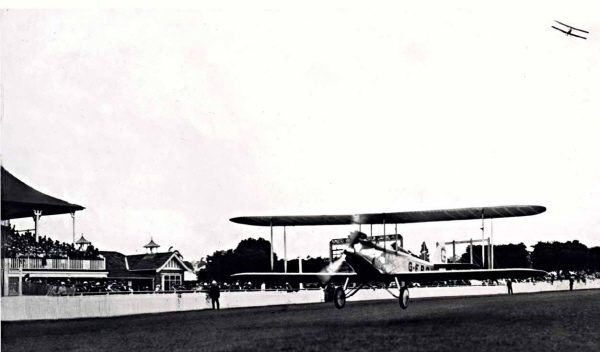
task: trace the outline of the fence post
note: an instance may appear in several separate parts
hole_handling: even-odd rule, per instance
[[[8,296],[8,271],[9,271],[11,267],[11,263],[12,259],[6,258],[2,258],[3,263],[2,264],[2,296]]]
[[[23,273],[23,269],[21,268],[19,268],[19,272],[18,289],[18,295],[21,296],[22,296],[22,287]]]

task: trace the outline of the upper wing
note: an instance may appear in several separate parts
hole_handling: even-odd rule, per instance
[[[573,29],[579,31],[586,33],[590,33],[584,30],[579,29],[563,23],[555,20],[555,22],[556,22],[562,25]]]
[[[330,225],[365,224],[398,223],[412,223],[459,220],[469,220],[485,218],[498,218],[527,216],[539,214],[545,212],[546,208],[542,206],[530,205],[516,205],[512,206],[502,206],[437,210],[404,212],[384,213],[359,214],[353,215],[319,215],[297,216],[260,216],[238,217],[230,219],[230,221],[241,224],[257,226],[307,226]]]
[[[418,282],[438,281],[457,280],[482,280],[508,278],[527,278],[547,275],[547,272],[539,270],[529,269],[499,269],[487,270],[484,269],[480,270],[464,270],[434,271],[411,272],[389,275],[393,277],[397,277],[399,281]]]
[[[285,281],[290,282],[312,282],[339,281],[344,280],[349,277],[354,277],[357,273],[324,273],[326,272],[318,273],[291,273],[257,272],[250,272],[246,273],[241,273],[230,275],[236,278],[258,282],[264,281],[269,282]]]
[[[566,34],[570,34],[568,32],[554,26],[550,26],[553,28],[562,32]]]

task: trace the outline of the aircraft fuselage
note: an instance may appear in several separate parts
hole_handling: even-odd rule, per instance
[[[433,270],[434,266],[431,262],[416,257],[406,252],[402,249],[396,250],[384,248],[370,242],[361,240],[352,247],[345,250],[346,260],[359,276],[375,278],[384,275]]]

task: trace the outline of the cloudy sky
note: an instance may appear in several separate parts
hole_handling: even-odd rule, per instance
[[[192,10],[159,9],[71,10],[3,10],[1,14],[2,165],[17,177],[42,192],[87,207],[77,214],[77,230],[101,249],[140,254],[151,237],[165,250],[172,245],[192,261],[217,250],[232,248],[245,237],[269,237],[269,230],[230,223],[229,217],[251,215],[335,214],[402,211],[518,204],[544,205],[549,211],[539,216],[493,221],[495,243],[579,240],[589,246],[600,246],[600,102],[600,5],[596,2],[498,2],[492,5],[473,1],[436,1],[405,4],[304,3],[300,6],[282,6],[277,2],[255,2],[251,5],[196,8]],[[408,249],[418,251],[421,243],[482,237],[478,221],[399,225]],[[346,236],[352,227],[288,228],[288,257],[328,255],[328,240]],[[40,233],[65,241],[73,239],[70,215],[42,217]],[[550,27],[555,19],[590,32],[587,40],[568,37]],[[282,228],[275,229],[275,250],[283,255]],[[13,222],[20,228],[33,228],[31,218]],[[384,230],[376,225],[374,235]]]

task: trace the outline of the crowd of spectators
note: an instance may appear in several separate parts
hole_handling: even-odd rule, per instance
[[[568,280],[572,279],[577,281],[579,283],[581,280],[585,285],[586,281],[592,281],[600,279],[600,273],[598,272],[587,271],[583,270],[579,271],[565,271],[567,270],[559,271],[561,270],[549,272],[545,277],[536,278],[537,281],[542,281],[549,282],[553,284],[556,281],[562,282],[564,280]]]
[[[196,288],[192,285],[173,285],[170,290],[164,291],[159,284],[154,288],[147,286],[129,286],[126,281],[120,280],[92,280],[88,281],[80,279],[65,278],[59,279],[34,278],[30,279],[29,275],[25,275],[22,285],[23,289],[23,295],[45,295],[56,296],[75,295],[101,293],[131,293],[138,292],[145,293],[156,292],[161,293],[183,291],[200,291],[202,288]]]
[[[298,288],[298,284],[293,286],[288,282],[269,283],[268,285],[265,283],[253,283],[249,281],[245,282],[236,281],[235,283],[231,283],[225,282],[219,283],[220,291],[228,292],[241,291],[264,290],[286,290],[284,291],[296,290],[296,292]],[[192,289],[197,290],[206,291],[210,289],[212,283],[208,282],[201,281]],[[316,284],[304,284],[303,286],[306,288],[320,288],[322,285],[314,283]]]
[[[86,281],[66,279],[58,280],[36,279],[31,280],[25,276],[22,285],[23,295],[43,295],[56,296],[75,295],[85,293],[129,292],[134,290],[124,282],[120,281]]]
[[[56,259],[64,258],[79,259],[98,259],[100,254],[97,248],[91,245],[84,249],[78,248],[73,244],[63,242],[55,241],[49,237],[43,236],[39,236],[37,243],[34,235],[29,231],[22,233],[17,232],[13,227],[2,225],[2,239],[4,247],[3,257],[10,258],[28,257],[29,258]]]

